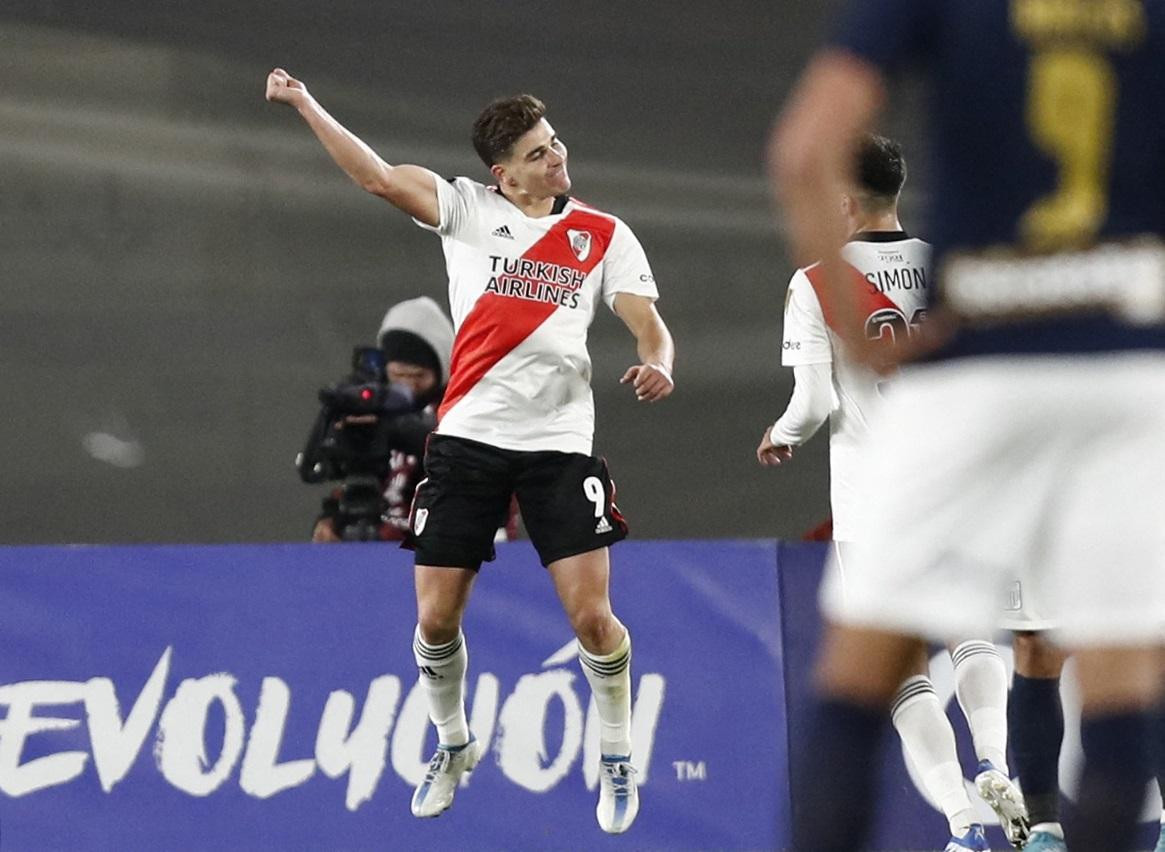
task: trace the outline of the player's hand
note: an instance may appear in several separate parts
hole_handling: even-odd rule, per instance
[[[341,541],[335,530],[332,520],[328,518],[321,518],[316,524],[313,530],[312,541],[317,543],[326,542],[328,543]]]
[[[300,81],[292,77],[284,70],[279,67],[269,73],[266,83],[266,101],[288,104],[294,107],[303,101],[309,95],[306,86]]]
[[[790,460],[793,454],[792,446],[784,445],[775,445],[771,439],[771,428],[766,428],[761,441],[756,451],[757,460],[763,466],[779,466],[782,462]]]
[[[669,372],[662,365],[648,364],[631,366],[619,381],[624,384],[631,383],[639,401],[655,402],[665,398],[671,394],[674,389],[674,382]]]

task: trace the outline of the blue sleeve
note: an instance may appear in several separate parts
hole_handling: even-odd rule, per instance
[[[832,47],[843,49],[864,59],[888,75],[923,61],[937,38],[938,22],[938,7],[943,0],[851,0],[829,42]]]

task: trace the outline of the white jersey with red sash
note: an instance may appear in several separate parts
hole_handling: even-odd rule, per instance
[[[558,198],[550,216],[529,218],[497,191],[462,176],[449,181],[436,179],[441,224],[431,229],[441,236],[448,274],[451,313],[456,331],[448,386],[439,413],[437,433],[471,439],[509,450],[553,450],[591,455],[594,424],[590,358],[586,346],[587,333],[600,297],[611,307],[619,291],[655,299],[658,295],[651,269],[636,237],[622,220],[566,197]]]
[[[852,540],[856,514],[862,510],[856,495],[856,477],[863,442],[887,377],[875,373],[847,358],[835,317],[821,293],[824,282],[819,264],[795,271],[786,296],[781,364],[787,366],[831,363],[835,399],[830,418],[831,499],[835,540]],[[843,249],[853,285],[861,295],[861,315],[868,338],[892,340],[914,333],[925,315],[927,294],[932,282],[929,244],[900,232],[860,232]]]

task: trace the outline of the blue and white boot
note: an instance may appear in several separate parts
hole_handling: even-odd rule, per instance
[[[471,735],[469,742],[461,746],[451,746],[439,745],[420,784],[412,797],[411,810],[414,816],[421,818],[437,817],[450,807],[462,776],[473,769],[480,759],[482,749],[476,738]]]
[[[600,792],[596,812],[598,822],[603,831],[613,834],[620,834],[627,830],[635,820],[639,809],[639,799],[634,769],[631,765],[629,756],[602,755],[600,766]]]
[[[943,852],[967,852],[971,849],[975,852],[991,852],[982,824],[971,824],[969,829],[964,835],[957,837],[952,835]]]
[[[1052,831],[1036,830],[1031,832],[1028,842],[1023,848],[1023,852],[1067,852],[1067,847],[1063,838]]]
[[[984,760],[979,763],[975,781],[976,788],[980,796],[998,816],[1000,826],[1010,844],[1018,849],[1023,849],[1030,831],[1027,810],[1021,793],[1018,788],[1007,775],[1000,771],[988,760]]]

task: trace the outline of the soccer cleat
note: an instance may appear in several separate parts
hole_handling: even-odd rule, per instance
[[[635,820],[639,809],[639,800],[634,768],[630,764],[630,757],[603,755],[600,764],[600,791],[596,814],[600,826],[606,833],[619,834],[627,830]]]
[[[998,816],[999,822],[1009,843],[1017,849],[1022,849],[1028,837],[1030,826],[1026,809],[1021,793],[1011,780],[987,759],[979,762],[975,783],[979,795],[992,809]]]
[[[966,852],[971,849],[977,852],[991,852],[982,824],[975,823],[971,825],[968,831],[963,835],[959,837],[952,836],[946,846],[943,852]]]
[[[420,818],[437,817],[451,806],[457,787],[463,775],[475,767],[481,756],[481,746],[471,734],[469,742],[462,746],[447,746],[439,745],[420,784],[412,797],[411,810],[413,815]]]
[[[1043,831],[1036,831],[1031,833],[1027,842],[1022,848],[1024,852],[1067,852],[1067,847],[1064,840],[1049,832]]]

